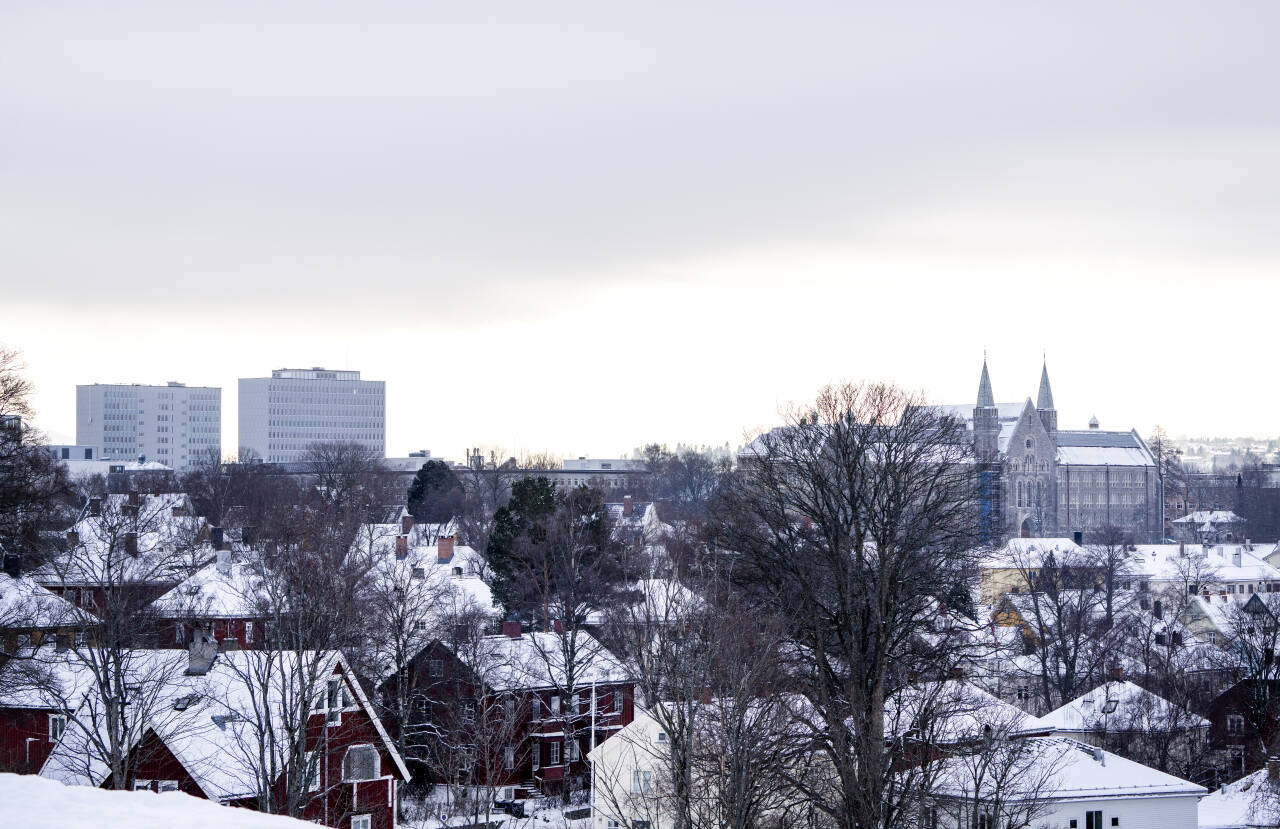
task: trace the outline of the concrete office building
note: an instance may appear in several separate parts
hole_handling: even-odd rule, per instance
[[[300,462],[310,444],[322,442],[355,442],[367,447],[381,456],[385,456],[385,381],[361,380],[359,371],[336,371],[314,368],[273,370],[270,377],[239,379],[239,445],[271,463]]]
[[[200,457],[212,450],[221,454],[221,389],[214,387],[189,387],[182,383],[170,382],[162,386],[134,384],[94,384],[77,386],[77,419],[76,444],[80,447],[96,447],[101,451],[95,459],[137,461],[140,456],[162,463],[179,472],[189,470]]]

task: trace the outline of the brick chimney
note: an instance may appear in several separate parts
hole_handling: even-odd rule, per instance
[[[177,506],[173,506],[171,511],[173,517],[182,517],[186,516],[187,512],[184,506],[179,505]]]
[[[66,543],[68,550],[73,549],[79,546],[79,532],[73,529],[66,532]]]
[[[632,517],[634,507],[633,496],[629,495],[623,496],[622,513],[623,517]]]
[[[399,560],[403,560],[407,558],[408,552],[408,535],[396,535],[396,558]]]
[[[225,538],[224,528],[217,526],[210,526],[209,531],[210,545],[216,550],[222,550]]]
[[[95,517],[101,516],[102,498],[97,496],[89,498],[89,515]]]
[[[125,551],[130,556],[138,556],[138,534],[134,531],[129,531],[125,533],[124,541]]]
[[[454,553],[454,538],[451,536],[442,536],[437,539],[438,562],[442,563],[451,561]]]
[[[963,680],[965,676],[965,671],[963,667],[959,666],[953,666],[950,670],[950,677],[953,679]]]
[[[3,572],[12,578],[16,579],[21,577],[21,566],[22,558],[20,554],[4,553],[3,558]]]
[[[401,527],[400,529],[401,533],[406,535],[410,533],[415,523],[414,518],[411,514],[406,514],[401,517]]]
[[[514,639],[520,639],[522,634],[522,629],[521,622],[517,621],[504,621],[502,624],[502,633],[509,638]]]
[[[1266,763],[1268,778],[1274,782],[1280,782],[1280,756],[1269,756]]]
[[[130,490],[127,495],[127,502],[130,507],[138,507],[140,504],[140,493],[136,490]]]
[[[1113,681],[1122,681],[1124,677],[1124,670],[1122,666],[1113,666],[1110,670],[1110,679]]]

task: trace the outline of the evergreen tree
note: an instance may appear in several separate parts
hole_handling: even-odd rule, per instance
[[[492,578],[491,588],[495,598],[510,612],[514,589],[514,583],[518,568],[514,557],[518,540],[522,538],[537,540],[545,538],[547,521],[556,509],[555,487],[547,477],[541,476],[523,478],[512,483],[510,501],[494,513],[493,528],[485,551]]]
[[[461,511],[464,495],[460,481],[447,463],[437,460],[428,460],[417,472],[408,490],[407,503],[409,510],[417,521],[425,523],[442,523],[449,520]]]

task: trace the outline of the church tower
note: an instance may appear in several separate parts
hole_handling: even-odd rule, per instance
[[[992,460],[997,456],[1000,429],[999,412],[994,400],[986,359],[984,358],[976,406],[973,411],[973,426],[976,455],[982,460]]]
[[[1036,406],[1041,421],[1052,440],[1056,445],[1058,423],[1056,410],[1054,406],[1053,398],[1047,371],[1047,361],[1042,367],[1042,372]]]

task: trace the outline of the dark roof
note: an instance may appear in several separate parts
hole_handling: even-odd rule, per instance
[[[1093,430],[1087,431],[1058,431],[1057,437],[1058,446],[1120,448],[1142,448],[1141,444],[1132,432],[1113,432]]]

